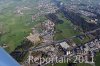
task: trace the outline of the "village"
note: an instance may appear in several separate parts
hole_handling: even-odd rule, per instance
[[[72,39],[77,37],[76,36],[72,36],[72,38],[70,37],[71,39],[66,38],[62,40],[55,41],[54,38],[55,33],[56,33],[55,29],[56,23],[49,19],[46,19],[46,20],[41,23],[40,23],[36,25],[32,28],[31,29],[31,33],[26,38],[28,41],[32,43],[32,47],[31,45],[30,47],[24,50],[28,52],[28,54],[25,60],[21,63],[22,65],[23,66],[48,66],[50,64],[53,66],[56,64],[56,60],[55,59],[52,61],[45,63],[47,62],[42,60],[44,59],[41,60],[44,62],[40,63],[40,60],[41,62],[40,58],[56,58],[61,59],[63,56],[67,61],[64,63],[68,62],[67,63],[71,62],[76,63],[87,63],[91,65],[93,65],[95,66],[94,56],[95,58],[96,54],[96,53],[100,52],[100,39],[95,38],[92,40],[85,43],[81,45],[76,44]],[[32,21],[36,20],[39,16],[41,16],[52,13],[56,13],[59,8],[55,6],[55,4],[45,0],[45,2],[41,0],[40,1],[38,5],[39,6],[35,8],[39,10],[40,11],[42,12],[37,13],[34,15],[32,15]],[[95,15],[89,12],[87,12],[80,10],[79,13],[84,14],[82,15],[88,16],[92,15],[95,16]],[[92,23],[97,24],[98,19],[92,20],[90,19],[89,21],[87,18],[87,22],[91,22]],[[83,35],[79,35],[78,37],[80,40],[85,39],[85,38],[81,36]],[[21,15],[23,14],[20,10],[16,11]],[[73,5],[69,10],[73,10],[74,9]],[[30,8],[24,7],[24,9],[28,9]],[[62,5],[63,5],[63,3],[59,4]],[[89,33],[88,35],[90,35]],[[5,45],[4,46],[5,48]]]
[[[84,63],[82,62],[86,63],[93,64],[95,65],[94,61],[94,57],[96,54],[96,53],[100,51],[100,39],[97,39],[97,38],[90,41],[84,44],[79,46],[74,42],[69,39],[66,39],[58,41],[54,41],[53,39],[55,31],[54,29],[55,25],[54,22],[50,21],[51,20],[47,20],[41,24],[42,28],[41,26],[42,32],[39,33],[36,29],[38,28],[34,27],[36,28],[32,28],[32,33],[29,33],[31,34],[27,37],[26,38],[34,44],[35,44],[35,47],[32,47],[30,51],[29,52],[29,56],[28,56],[26,61],[24,61],[24,64],[27,64],[25,65],[29,64],[37,66],[41,64],[39,64],[40,61],[39,58],[53,58],[58,57],[59,59],[63,57],[66,57],[66,59],[70,59],[73,60],[78,56],[80,56],[81,61],[82,59],[81,63]],[[46,65],[50,64],[51,63],[46,63],[45,61],[40,65]],[[80,60],[76,59],[75,63],[76,61],[76,63],[80,63]],[[55,63],[56,65],[55,61],[55,59],[52,64],[54,65]],[[34,63],[37,62],[38,62],[38,63]],[[40,45],[37,45],[38,44]],[[84,58],[81,58],[82,57]]]
[[[81,6],[76,5],[78,4],[64,4],[63,2],[56,0],[46,1],[48,0],[39,0],[38,4],[34,5],[37,7],[31,8],[34,6],[28,7],[30,6],[22,6],[16,7],[14,11],[12,12],[17,16],[14,16],[19,18],[18,21],[19,21],[18,25],[15,28],[15,22],[11,22],[13,23],[8,25],[12,25],[14,26],[10,28],[8,32],[1,33],[3,32],[2,26],[0,22],[0,37],[2,33],[3,35],[4,33],[4,37],[3,38],[7,39],[5,33],[7,33],[8,34],[8,39],[10,39],[9,37],[13,37],[15,39],[7,40],[9,41],[5,43],[2,39],[2,43],[0,46],[1,47],[7,50],[10,49],[10,46],[8,43],[8,42],[11,42],[10,45],[11,43],[15,42],[19,45],[18,46],[13,48],[13,51],[9,54],[18,61],[21,65],[22,66],[55,66],[55,64],[59,64],[61,60],[62,65],[63,64],[74,63],[76,64],[81,63],[87,63],[91,65],[91,66],[95,66],[95,58],[100,52],[100,29],[98,24],[100,20],[98,19],[99,17],[99,15],[93,12],[92,11],[91,13],[91,8],[83,5]],[[20,30],[20,27],[18,27],[20,22],[20,24],[21,24],[20,26],[24,28]],[[16,41],[16,37],[20,37],[18,38],[19,42]],[[17,34],[18,33],[17,32],[19,29],[21,34]],[[25,20],[21,22],[20,21],[20,20],[23,19]],[[33,13],[31,13],[27,11],[31,11]],[[14,21],[16,19],[10,19]],[[15,45],[12,44],[11,46],[11,47]],[[9,35],[10,33],[10,31],[12,35]],[[86,7],[88,8],[83,8]],[[89,10],[90,10],[90,11],[86,11]],[[24,36],[19,36],[22,35]],[[34,10],[34,14],[33,12]],[[5,25],[7,25],[6,23]],[[16,31],[14,31],[15,29]],[[88,10],[85,10],[86,9]],[[30,20],[27,20],[28,19]],[[15,33],[16,32],[16,34]]]

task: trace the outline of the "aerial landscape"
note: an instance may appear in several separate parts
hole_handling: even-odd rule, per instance
[[[13,58],[17,61],[19,65],[9,65],[12,66],[58,66],[100,66],[100,1],[98,0],[0,0],[0,49],[0,56],[4,56],[2,55],[4,51],[4,50]],[[5,65],[0,65],[0,66],[4,66]],[[0,62],[2,61],[1,59]]]

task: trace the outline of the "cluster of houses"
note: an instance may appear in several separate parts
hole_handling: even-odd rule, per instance
[[[91,59],[90,56],[93,56],[94,57],[96,52],[98,52],[100,48],[100,39],[95,39],[83,45],[79,46],[78,46],[73,42],[67,39],[60,41],[53,41],[53,39],[51,39],[53,36],[54,28],[55,24],[51,21],[50,20],[46,20],[46,21],[42,23],[42,27],[43,29],[42,33],[38,33],[38,31],[34,28],[32,28],[32,33],[26,38],[29,40],[34,43],[36,43],[40,41],[40,36],[42,37],[43,41],[42,41],[39,49],[35,50],[35,52],[32,51],[31,55],[28,57],[27,61],[30,61],[29,60],[29,58],[32,63],[33,63],[37,61],[38,62],[40,62],[39,59],[36,58],[44,58],[44,57],[46,58],[59,57],[59,58],[63,56],[68,57],[70,60],[70,58],[74,59],[77,55],[83,56],[84,57],[85,56],[89,58],[90,59]],[[45,63],[46,62],[42,63],[45,64]],[[29,64],[30,62],[28,62]]]
[[[42,40],[43,38],[42,42],[46,42],[46,40],[51,41],[49,40],[53,40],[53,36],[54,28],[55,25],[52,21],[48,20],[44,21],[46,22],[41,23],[41,25],[40,25],[42,28],[41,27],[42,31],[43,32],[39,32],[36,28],[32,28],[32,33],[30,33],[30,35],[26,37],[28,40],[35,44],[36,43],[40,42],[42,37]]]
[[[55,5],[55,4],[49,1],[45,0],[40,0],[38,4],[38,7],[37,7],[40,11],[44,9],[44,11],[46,14],[51,13],[55,13],[57,9],[58,11],[58,9]]]
[[[42,23],[42,25],[44,29],[42,33],[38,33],[35,28],[31,30],[33,30],[33,33],[28,36],[27,39],[34,43],[35,41],[36,43],[40,41],[40,37],[41,35],[43,39],[43,43],[42,41],[40,46],[39,44],[40,48],[34,51],[36,52],[33,52],[32,50],[32,54],[28,57],[27,61],[29,61],[30,58],[32,59],[30,61],[33,63],[37,62],[35,61],[40,62],[39,59],[36,58],[45,58],[43,57],[48,58],[59,57],[60,59],[63,55],[64,56],[70,59],[70,58],[75,59],[76,56],[78,55],[83,57],[87,57],[89,60],[90,62],[92,57],[93,58],[94,57],[96,52],[99,52],[100,48],[100,39],[96,39],[92,40],[89,42],[83,45],[77,46],[74,42],[70,42],[72,41],[65,39],[67,40],[58,41],[54,41],[53,43],[53,39],[48,39],[54,36],[50,35],[52,34],[50,33],[54,31],[54,27],[55,25],[52,21],[48,20],[46,20],[46,21]],[[45,62],[42,64],[46,64]],[[27,62],[29,63],[31,62],[29,62]],[[38,63],[37,65],[39,65]],[[92,60],[93,62],[93,59]]]
[[[16,9],[15,13],[19,15],[23,15],[24,14],[23,11],[26,10],[30,10],[32,8],[26,7],[16,7]]]
[[[53,32],[54,30],[54,26],[55,26],[54,22],[50,21],[51,20],[46,20],[46,21],[42,23],[43,28],[44,26],[45,32]]]
[[[94,63],[94,58],[96,55],[96,53],[100,51],[100,39],[95,39],[83,45],[79,46],[78,46],[72,50],[72,54],[70,55],[74,56],[78,56],[76,55],[83,57],[84,58],[85,56],[84,62],[87,61],[89,62],[87,63],[92,63],[90,62]],[[83,59],[82,58],[82,60],[83,60]]]

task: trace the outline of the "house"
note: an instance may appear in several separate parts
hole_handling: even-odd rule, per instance
[[[61,42],[60,45],[62,48],[67,49],[70,47],[67,42]]]
[[[46,20],[43,24],[44,27],[47,32],[50,31],[54,31],[54,27],[55,25],[52,21],[48,20]]]

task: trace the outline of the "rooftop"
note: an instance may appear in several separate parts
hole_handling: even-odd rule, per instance
[[[67,42],[64,42],[60,43],[61,47],[66,49],[70,47]]]

